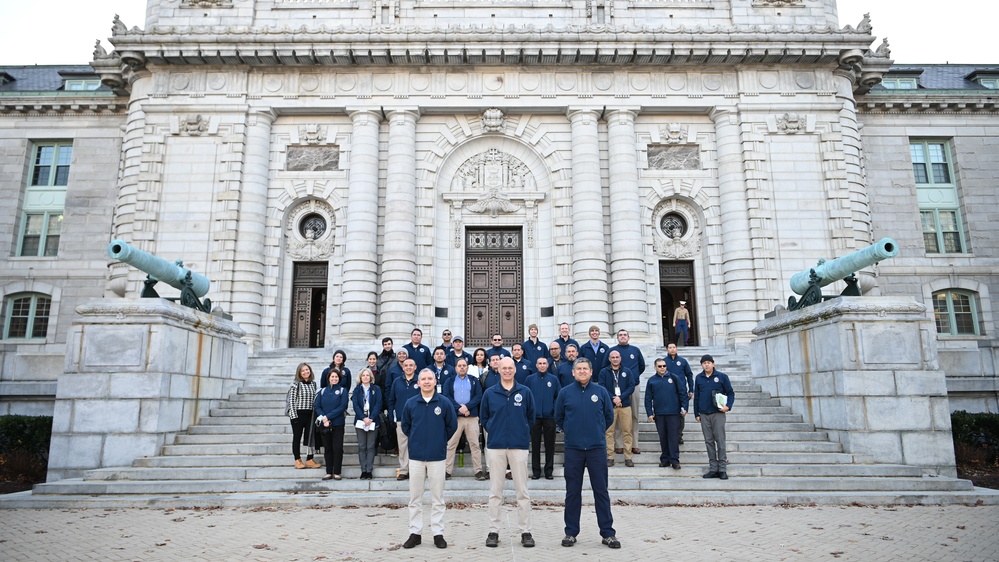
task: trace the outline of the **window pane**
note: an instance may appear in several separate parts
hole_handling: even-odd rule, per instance
[[[959,233],[949,232],[943,233],[944,245],[944,253],[962,253],[963,251]]]
[[[45,243],[45,251],[44,256],[53,257],[58,255],[59,236],[47,236]]]
[[[45,223],[45,214],[32,214],[26,216],[25,234],[32,235],[39,235],[42,233],[42,229]]]
[[[935,232],[936,230],[935,213],[932,211],[923,211],[919,214],[921,215],[922,230],[925,232]]]
[[[47,334],[47,329],[51,305],[51,299],[44,297],[37,297],[34,321],[32,329],[32,338],[45,338]]]
[[[14,298],[10,303],[11,310],[7,333],[7,337],[12,338],[23,338],[27,337],[28,322],[30,314],[31,297]]]
[[[925,248],[927,253],[940,253],[938,241],[937,237],[935,233],[924,233],[924,242]]]
[[[946,293],[938,293],[933,296],[934,319],[937,333],[946,334],[951,334],[948,306]]]
[[[939,211],[940,230],[945,231],[957,231],[957,215],[956,211]]]
[[[38,165],[44,165],[51,164],[55,151],[55,145],[49,146],[37,146],[35,164]]]
[[[912,162],[917,163],[925,163],[926,161],[924,149],[922,144],[910,144],[910,151]]]
[[[60,186],[64,186],[68,185],[69,166],[60,165],[56,167],[56,173],[53,185]]]
[[[949,167],[945,164],[935,163],[932,165],[933,179],[934,183],[950,183]]]
[[[28,318],[15,318],[11,317],[7,338],[25,338],[27,335],[27,328]]]
[[[927,164],[915,163],[913,165],[913,171],[915,178],[915,183],[929,183],[929,180],[926,165]]]
[[[25,236],[22,241],[22,247],[20,255],[23,256],[37,256],[40,243],[40,236]]]
[[[929,153],[930,157],[930,161],[936,163],[942,162],[946,162],[945,153],[943,144],[936,143],[928,144]]]
[[[48,226],[47,235],[59,235],[61,232],[61,226],[63,218],[62,213],[57,215],[50,215],[48,219]]]
[[[50,172],[50,166],[36,166],[33,173],[32,180],[32,186],[41,186],[48,185],[48,181]]]

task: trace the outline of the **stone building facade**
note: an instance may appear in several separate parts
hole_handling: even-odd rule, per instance
[[[693,343],[708,346],[743,346],[764,314],[787,299],[789,277],[823,257],[840,256],[888,235],[900,241],[901,256],[861,273],[861,286],[871,294],[912,295],[967,332],[963,306],[972,301],[974,334],[948,327],[939,348],[976,409],[996,408],[994,317],[999,307],[988,295],[997,284],[994,181],[999,175],[995,97],[976,78],[958,95],[877,87],[892,63],[886,42],[876,47],[871,22],[840,25],[834,0],[610,0],[463,2],[411,0],[150,0],[142,28],[113,20],[111,50],[97,44],[91,68],[65,67],[55,86],[26,78],[31,68],[4,68],[0,88],[1,250],[7,257],[0,279],[6,331],[13,320],[22,331],[1,341],[0,403],[6,411],[42,409],[61,367],[73,309],[92,298],[138,294],[143,274],[104,256],[106,242],[116,238],[170,260],[177,259],[213,280],[210,298],[244,328],[251,353],[293,347],[375,348],[384,334],[405,342],[413,325],[432,335],[450,327],[478,347],[494,332],[519,341],[533,322],[551,339],[562,321],[580,338],[593,323],[605,330],[627,329],[639,345],[653,347],[673,338],[671,315],[679,300],[690,302]],[[916,185],[910,144],[946,148],[955,177],[939,194],[954,198],[964,244],[958,252],[927,251],[922,220],[924,184]],[[72,151],[66,181],[36,185],[48,148]],[[103,84],[98,90],[74,90],[78,78]]]

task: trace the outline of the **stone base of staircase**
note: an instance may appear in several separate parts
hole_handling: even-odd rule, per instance
[[[30,492],[0,496],[0,508],[50,508],[318,506],[341,505],[376,506],[408,504],[409,482],[395,480],[398,458],[383,454],[377,456],[373,480],[359,480],[355,435],[347,431],[342,481],[323,481],[324,469],[295,470],[291,455],[289,422],[281,413],[294,366],[303,359],[300,353],[272,352],[251,359],[246,386],[153,457],[139,459],[133,466],[90,470],[82,478],[39,484]],[[749,358],[727,349],[687,348],[681,351],[695,363],[702,353],[712,353],[720,370],[731,375],[737,395],[736,407],[727,419],[729,480],[700,478],[707,471],[705,450],[698,425],[689,414],[680,457],[682,469],[659,468],[658,438],[652,423],[640,423],[638,446],[644,452],[634,456],[635,467],[625,467],[622,454],[610,471],[610,492],[613,502],[659,505],[901,505],[999,505],[999,491],[974,487],[968,480],[925,476],[919,467],[869,463],[864,459],[843,452],[842,447],[748,380]],[[468,455],[444,487],[448,502],[486,504],[489,483],[474,480]],[[557,445],[555,480],[531,480],[528,485],[534,502],[557,504],[564,502],[561,444]],[[318,353],[313,368],[321,371]]]

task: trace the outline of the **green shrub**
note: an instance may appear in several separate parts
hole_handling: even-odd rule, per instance
[[[53,417],[49,416],[33,416],[5,415],[0,417],[0,455],[5,455],[14,452],[24,452],[36,455],[47,462]]]
[[[953,438],[956,443],[979,449],[984,450],[989,462],[995,462],[999,456],[999,414],[983,413],[969,413],[963,410],[951,413]]]

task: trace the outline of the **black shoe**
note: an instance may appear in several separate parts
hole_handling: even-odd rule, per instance
[[[525,547],[530,548],[535,546],[535,541],[530,533],[522,533],[521,544]]]
[[[606,537],[602,539],[602,544],[606,545],[612,549],[617,549],[621,548],[621,544],[615,535],[610,537]]]
[[[532,474],[530,478],[533,480],[537,480],[541,478],[541,475],[536,473],[534,474]]]
[[[576,537],[570,535],[566,535],[561,542],[562,547],[573,547],[576,542]]]
[[[513,479],[512,474],[510,471],[507,471],[505,477],[506,480],[511,480]]]
[[[679,470],[681,469],[681,465],[678,463],[672,463],[671,466],[674,470]]]
[[[401,481],[404,480],[408,480],[409,478],[409,474],[400,474],[397,476],[397,480]]]
[[[725,473],[723,470],[723,472],[719,472],[718,478],[722,480],[726,480],[729,478],[726,471]]]
[[[659,467],[665,467],[670,466],[669,463],[664,462],[660,462],[659,465]]]
[[[554,475],[552,474],[546,474],[545,477],[545,479],[549,480],[553,480],[554,479]]]
[[[422,543],[422,539],[421,535],[414,534],[410,534],[409,538],[403,543],[403,548],[410,549]]]
[[[442,549],[447,548],[448,544],[442,535],[434,535],[434,544],[437,548]]]
[[[497,547],[499,542],[499,538],[498,533],[489,533],[485,542],[485,546],[490,547]]]
[[[613,459],[608,459],[607,464],[608,467],[611,467],[615,465],[615,460]]]
[[[713,478],[717,478],[719,477],[719,473],[714,471],[709,471],[702,476],[702,478],[708,479]]]
[[[628,467],[633,467],[635,466],[633,460],[629,459],[626,459],[625,462],[625,466]]]
[[[679,440],[679,444],[684,444],[684,442],[683,438],[680,438]]]
[[[480,471],[475,474],[475,480],[480,481],[484,481],[488,479],[487,474],[481,471]]]
[[[452,477],[453,476],[449,473],[446,473],[445,479],[448,480],[450,480]]]

